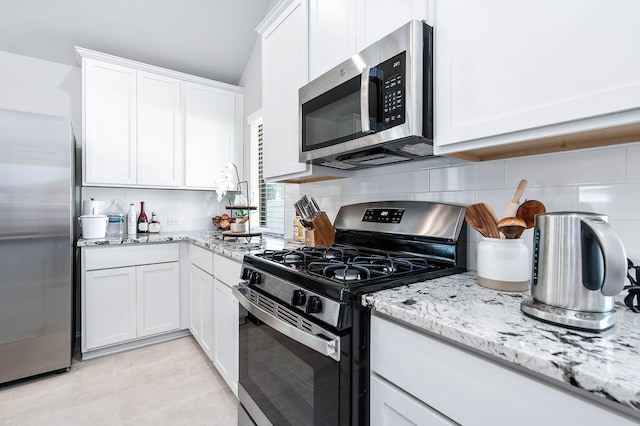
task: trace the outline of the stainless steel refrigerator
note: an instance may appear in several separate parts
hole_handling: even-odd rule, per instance
[[[0,383],[51,371],[70,368],[72,351],[72,315],[74,215],[74,140],[70,121],[62,118],[0,109]]]

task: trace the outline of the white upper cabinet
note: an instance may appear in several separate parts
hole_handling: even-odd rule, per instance
[[[356,25],[355,0],[309,0],[309,80],[313,80],[332,67],[350,57],[356,53]]]
[[[299,144],[300,134],[298,89],[308,82],[308,21],[307,0],[281,0],[273,9],[256,30],[262,35],[262,84],[263,128],[263,174],[268,181],[300,182],[325,179],[329,177],[344,176],[344,171],[299,162]]]
[[[137,75],[137,183],[143,185],[180,186],[183,171],[182,148],[182,134],[181,81],[176,79],[139,71]]]
[[[427,20],[428,16],[428,5],[434,0],[351,0],[356,2],[356,23],[357,31],[356,50],[360,51],[392,32],[413,19],[423,20]]]
[[[309,0],[309,76],[311,80],[387,35],[413,19],[424,20],[430,23],[432,16],[433,0]]]
[[[166,188],[215,189],[215,176],[226,161],[242,164],[242,150],[234,147],[242,145],[242,88],[80,48],[75,48],[82,59],[83,75],[83,184],[95,186],[133,186],[151,188]]]
[[[298,89],[307,82],[307,60],[306,1],[295,0],[262,32],[262,53],[263,103],[263,172],[266,178],[271,178],[294,173],[306,172],[306,165],[298,161],[299,120],[298,115]]]
[[[236,164],[235,145],[238,138],[236,134],[240,129],[237,120],[241,115],[242,111],[241,98],[238,94],[199,84],[186,82],[185,151],[187,164],[185,185],[189,187],[200,187],[205,188],[214,186],[219,173],[225,162],[232,161]]]
[[[470,158],[480,159],[502,154],[548,152],[597,144],[621,142],[630,133],[640,134],[640,41],[637,18],[640,13],[640,2],[614,0],[609,2],[576,0],[562,1],[544,0],[527,5],[507,0],[494,0],[479,2],[471,0],[448,0],[437,2],[435,26],[435,146],[436,154],[465,154]]]
[[[84,149],[84,182],[89,183],[120,184],[136,184],[136,71],[129,68],[84,58],[83,63],[83,93],[84,111],[83,115]]]

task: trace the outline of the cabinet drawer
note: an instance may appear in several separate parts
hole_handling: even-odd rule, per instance
[[[636,423],[625,416],[564,389],[523,374],[418,331],[373,315],[371,319],[371,370],[452,420],[464,425],[510,425],[514,424],[535,426],[546,424],[603,424],[630,425]]]
[[[241,263],[218,254],[217,253],[214,257],[215,278],[229,286],[234,286],[238,284],[240,280],[241,268]]]
[[[129,266],[179,261],[179,247],[175,242],[170,244],[153,244],[122,246],[88,247],[84,249],[85,270],[91,270],[122,267]]]
[[[197,246],[191,245],[189,249],[189,258],[191,263],[196,266],[205,271],[211,275],[214,275],[214,256],[213,252]]]

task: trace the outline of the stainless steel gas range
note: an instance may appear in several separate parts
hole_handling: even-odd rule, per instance
[[[466,268],[466,227],[464,223],[465,207],[457,205],[414,201],[389,201],[347,205],[340,209],[335,220],[336,242],[332,247],[308,247],[291,250],[268,251],[243,257],[242,281],[233,291],[248,313],[246,321],[240,325],[239,352],[239,424],[278,425],[369,425],[369,333],[370,311],[361,304],[362,294],[461,272]]]

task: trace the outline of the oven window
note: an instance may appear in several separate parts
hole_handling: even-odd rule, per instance
[[[258,406],[266,417],[275,425],[334,425],[338,423],[339,403],[339,363],[311,349],[280,333],[249,314],[244,324],[240,325],[240,353],[239,378],[240,384]]]
[[[302,123],[303,151],[327,146],[353,139],[362,134],[360,92],[361,76],[357,76],[331,90],[305,103],[302,107]]]

